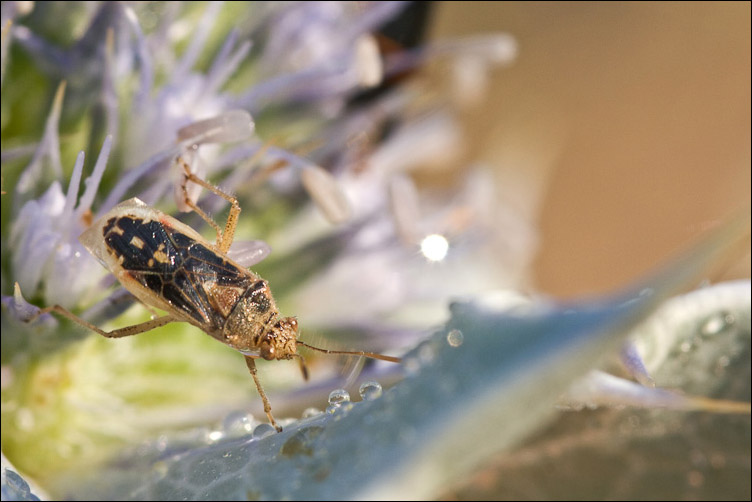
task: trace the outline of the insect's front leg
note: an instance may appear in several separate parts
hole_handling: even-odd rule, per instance
[[[181,165],[186,173],[181,187],[186,204],[211,226],[217,232],[217,238],[216,247],[223,253],[227,253],[232,243],[239,216],[241,209],[239,202],[236,198],[222,191],[217,187],[209,183],[195,175],[188,164],[181,156],[177,160]],[[196,203],[191,200],[187,191],[187,184],[189,181],[199,185],[209,190],[229,202],[232,206],[223,232],[217,223],[212,220],[204,211],[200,209]]]
[[[45,313],[55,312],[82,326],[96,332],[105,337],[110,338],[118,338],[135,335],[176,321],[177,320],[168,315],[142,323],[110,331],[105,331],[77,316],[59,305],[55,305],[40,310],[26,321],[29,324]]]
[[[253,358],[245,356],[246,363],[255,383],[255,384],[263,402],[264,410],[270,422],[278,432],[282,432],[282,427],[277,424],[272,415],[271,410],[271,406],[259,380],[257,374],[257,369]]]

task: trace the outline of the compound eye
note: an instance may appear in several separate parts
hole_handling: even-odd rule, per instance
[[[274,360],[275,358],[275,351],[274,347],[268,344],[263,344],[260,349],[260,355],[263,359],[268,360]]]

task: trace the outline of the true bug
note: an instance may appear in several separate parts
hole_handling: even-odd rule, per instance
[[[270,404],[257,375],[255,359],[298,359],[305,379],[308,375],[303,358],[297,351],[298,345],[329,354],[355,355],[399,363],[399,358],[369,352],[328,350],[312,346],[298,340],[298,324],[296,318],[280,316],[267,282],[228,257],[241,209],[238,200],[193,174],[187,164],[179,156],[178,161],[186,172],[181,187],[186,205],[199,214],[217,233],[217,241],[213,246],[191,227],[135,198],[120,203],[91,225],[79,238],[80,242],[114,275],[127,290],[146,305],[166,311],[166,315],[138,324],[106,332],[58,305],[41,309],[28,322],[45,313],[55,312],[108,338],[117,338],[134,335],[174,322],[188,322],[225,344],[242,353],[263,402],[265,412],[270,422],[279,431],[283,430],[272,417]],[[188,182],[196,183],[228,201],[231,207],[224,231],[190,199],[187,190]]]

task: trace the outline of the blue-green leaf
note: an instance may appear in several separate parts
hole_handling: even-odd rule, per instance
[[[517,313],[470,304],[454,304],[448,325],[408,354],[404,364],[409,376],[378,399],[343,406],[337,411],[287,425],[284,432],[256,439],[252,437],[225,441],[213,445],[166,452],[158,459],[130,456],[84,480],[71,480],[68,495],[80,498],[174,499],[265,499],[432,498],[467,476],[492,453],[511,448],[538,429],[552,416],[556,399],[575,381],[617,348],[630,330],[725,250],[747,229],[748,217],[727,226],[642,285],[610,300],[563,307],[537,307]]]

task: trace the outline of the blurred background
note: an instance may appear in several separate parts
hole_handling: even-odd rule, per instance
[[[432,2],[428,38],[437,41],[502,31],[516,38],[519,57],[508,67],[495,69],[488,84],[487,95],[474,103],[471,91],[461,112],[469,144],[464,159],[453,164],[451,175],[477,162],[493,167],[499,199],[540,233],[534,258],[519,266],[527,288],[565,299],[619,290],[675,256],[727,217],[750,208],[750,3],[496,3],[464,2]],[[151,430],[123,417],[151,417],[139,409],[142,391],[151,396],[144,401],[171,404],[162,395],[187,399],[187,417],[225,415],[200,391],[214,385],[207,374],[233,383],[240,394],[252,392],[244,365],[224,364],[223,354],[196,344],[215,344],[210,338],[174,332],[172,340],[161,333],[136,337],[133,345],[150,359],[119,351],[120,359],[104,357],[118,349],[106,339],[89,337],[96,351],[79,344],[83,360],[70,356],[85,392],[92,381],[107,392],[93,391],[107,403],[119,394],[135,398],[132,416],[104,404],[113,420],[77,421],[85,413],[70,396],[68,365],[53,361],[37,373],[40,385],[18,386],[21,402],[34,408],[41,432],[27,430],[16,451],[38,451],[28,462],[40,471],[51,456],[39,444],[65,452],[70,428],[122,424],[145,435]],[[530,441],[546,454],[529,471],[518,450],[493,460],[467,483],[480,492],[447,492],[446,498],[512,498],[558,492],[560,480],[580,479],[586,492],[569,491],[567,498],[600,498],[597,494],[630,493],[631,486],[642,487],[639,475],[621,476],[625,458],[636,458],[637,472],[649,477],[668,441],[660,419],[651,422],[653,409],[635,416],[587,411],[565,415],[558,424]],[[725,422],[725,417],[688,415],[672,422],[680,449],[721,452],[709,460],[705,483],[683,464],[670,464],[670,476],[657,476],[644,489],[644,499],[662,495],[655,487],[667,487],[665,499],[684,493],[686,498],[720,497],[719,485],[729,486],[728,498],[749,491],[749,416]],[[51,102],[10,97],[5,79],[3,120],[15,120],[37,136]],[[708,277],[713,281],[750,276],[749,247]],[[341,320],[344,302],[333,301],[331,291],[341,291],[351,300],[354,287],[300,295],[328,303]],[[73,136],[63,124],[63,156],[67,170],[84,140]],[[280,385],[297,385],[300,380],[296,365],[275,375],[270,367],[265,380]],[[647,436],[636,434],[636,425],[621,434],[622,443],[638,452],[622,453],[612,441],[623,420],[634,422],[634,416]],[[24,80],[17,92],[43,96],[42,78]],[[622,476],[622,492],[591,486],[592,477],[605,484]],[[473,76],[459,65],[453,75],[438,75],[438,84]],[[573,438],[572,451],[546,450],[548,440],[558,448],[560,437]],[[509,249],[528,244],[513,232],[503,232]],[[494,488],[497,480],[530,480],[529,486]],[[61,420],[47,410],[60,401],[70,413]],[[665,452],[667,458],[693,457],[677,449]],[[284,417],[284,401],[275,395],[274,406]],[[749,370],[739,381],[748,397]],[[170,380],[176,391],[164,383],[170,371],[179,376]],[[675,486],[686,484],[696,491],[677,492]],[[11,214],[9,197],[4,197],[4,215]],[[159,386],[140,385],[146,380],[160,380]],[[69,88],[65,106],[76,100]],[[211,392],[230,401],[230,392]],[[43,17],[56,25],[59,21],[55,15]],[[436,66],[435,71],[453,71],[449,66]],[[308,395],[321,402],[322,392]],[[15,186],[4,171],[6,186]],[[291,394],[296,407],[304,401]],[[718,468],[714,457],[728,463]],[[749,363],[745,352],[737,358]],[[49,402],[37,397],[40,389]]]
[[[541,235],[533,272],[533,288],[562,299],[619,289],[672,257],[731,214],[750,209],[750,2],[635,3],[436,2],[428,38],[436,39],[503,30],[516,37],[520,53],[511,67],[495,70],[483,105],[465,111],[472,155],[495,167],[500,194],[538,220]],[[750,276],[750,258],[748,247],[708,279],[715,280]]]

